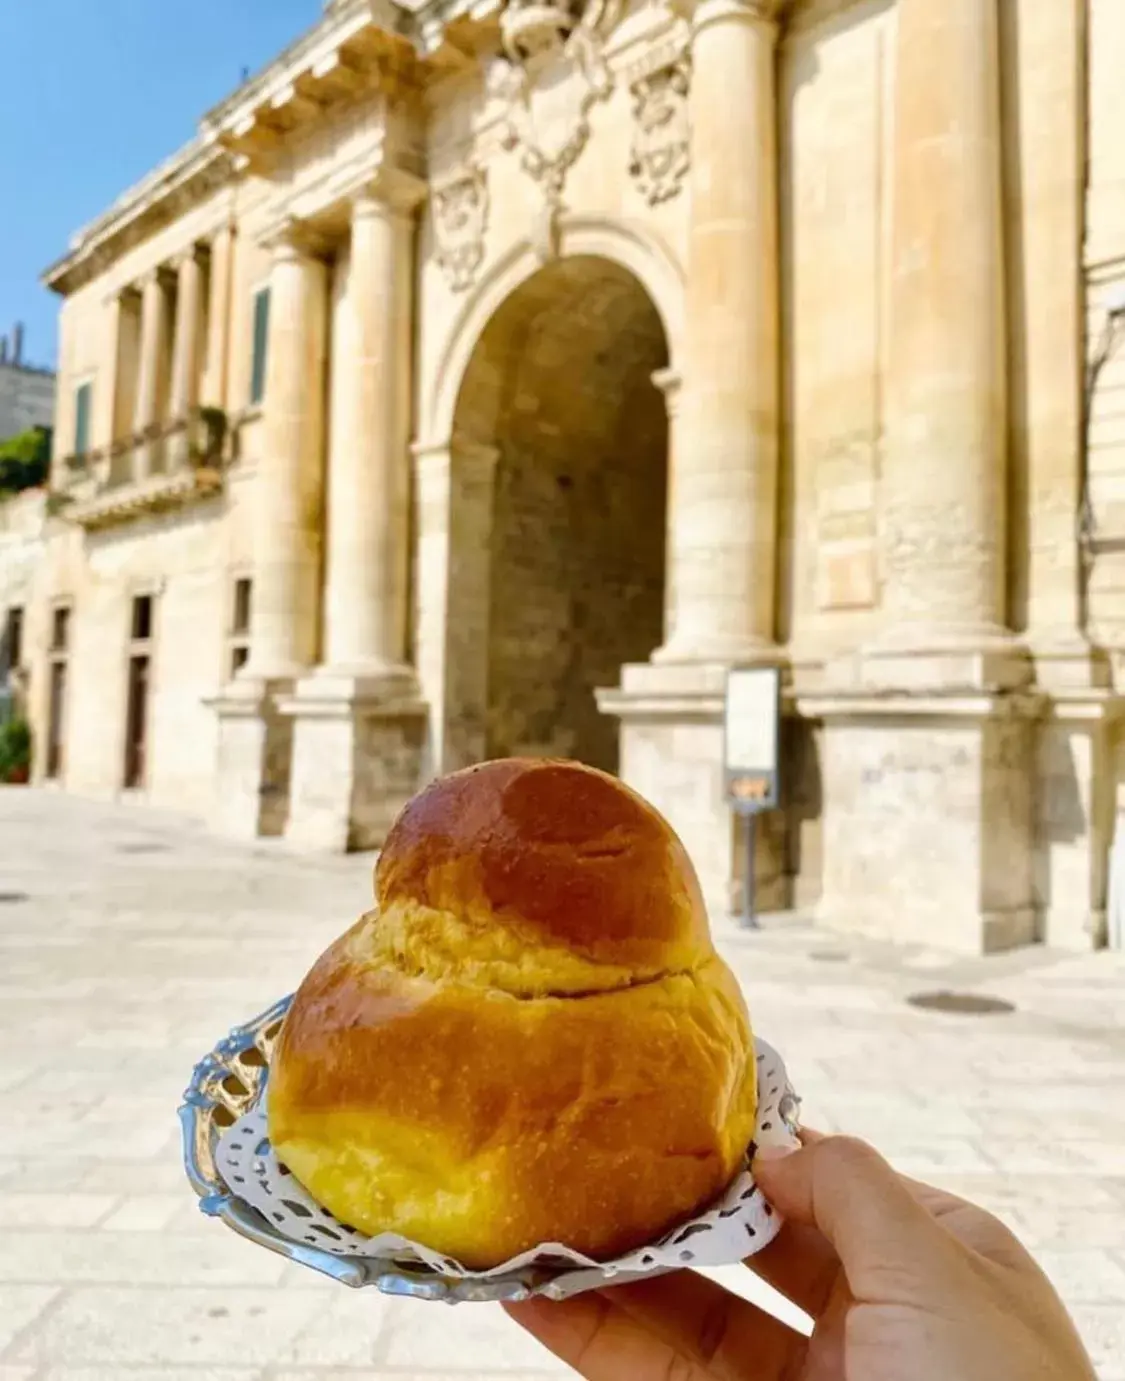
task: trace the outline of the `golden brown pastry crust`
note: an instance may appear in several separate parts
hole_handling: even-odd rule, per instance
[[[753,1133],[756,1095],[752,1041],[738,985],[713,950],[696,878],[681,844],[659,814],[615,779],[576,764],[513,760],[488,764],[437,782],[406,808],[387,840],[376,873],[377,907],[328,949],[301,985],[274,1052],[269,1087],[269,1132],[280,1157],[320,1203],[340,1219],[369,1233],[396,1231],[479,1270],[546,1241],[556,1241],[603,1260],[644,1243],[711,1200],[731,1178]]]

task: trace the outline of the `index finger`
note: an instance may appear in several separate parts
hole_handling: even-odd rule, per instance
[[[765,1282],[815,1319],[825,1306],[840,1266],[839,1259],[832,1247],[816,1228],[790,1222],[785,1224],[773,1242],[753,1256],[746,1259],[744,1264]],[[824,1139],[823,1134],[810,1128],[800,1128],[800,1138],[803,1144],[810,1145]]]

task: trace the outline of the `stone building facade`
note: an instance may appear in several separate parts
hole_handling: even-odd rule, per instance
[[[55,376],[51,369],[30,364],[23,357],[23,327],[18,322],[10,336],[0,336],[0,442],[34,428],[50,429],[53,424],[55,401]]]
[[[617,770],[668,814],[689,847],[711,900],[726,906],[742,886],[737,830],[722,795],[722,701],[727,667],[776,662],[785,677],[784,804],[757,833],[759,904],[810,907],[833,926],[971,951],[1033,941],[1085,947],[1100,942],[1118,780],[1116,728],[1125,675],[1125,352],[1114,354],[1125,265],[1125,7],[1111,0],[447,0],[400,8],[390,0],[333,0],[312,29],[202,121],[198,138],[81,232],[45,280],[63,296],[57,450],[51,496],[0,520],[0,601],[22,611],[37,774],[80,792],[132,791],[205,813],[224,829],[329,850],[376,845],[397,807],[431,774],[500,753],[566,753]],[[74,446],[78,407],[92,417],[88,443]]]

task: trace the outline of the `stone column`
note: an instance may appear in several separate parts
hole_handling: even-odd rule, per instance
[[[1027,490],[1027,642],[1034,662],[1036,684],[1049,696],[1037,729],[1032,781],[1040,939],[1052,947],[1090,950],[1105,942],[1108,864],[1115,826],[1114,785],[1125,780],[1112,750],[1122,705],[1110,692],[1109,657],[1087,636],[1076,524],[1080,501],[1083,452],[1087,296],[1081,272],[1086,232],[1087,7],[1082,0],[1060,0],[1049,6],[1017,0],[1009,7],[1016,80],[1004,85],[1018,140],[1014,160],[1019,196],[1010,198],[1008,211],[1022,250],[1014,263],[1013,358],[1020,387],[1014,421],[1013,454],[1025,462]],[[1102,331],[1102,305],[1095,291],[1093,334]]]
[[[174,421],[186,420],[198,401],[202,326],[202,268],[197,247],[193,246],[180,259],[177,266],[178,285],[171,376],[169,413]],[[175,434],[170,459],[172,467],[186,463],[188,456],[189,434],[187,430]]]
[[[885,609],[887,626],[878,650],[901,655],[947,654],[953,657],[1000,651],[1007,645],[1005,585],[1007,402],[997,0],[900,0],[897,17],[892,269],[883,486]],[[1003,657],[994,667],[933,666],[926,679],[998,680],[1003,674]]]
[[[330,671],[368,677],[403,674],[407,618],[409,443],[411,332],[412,219],[409,202],[371,187],[353,201],[349,298],[354,326],[355,358],[335,362],[345,375],[347,438],[336,450],[329,488],[327,529],[325,661]]]
[[[344,308],[350,315],[352,350],[332,366],[341,397],[342,434],[333,438],[328,497],[324,661],[282,707],[294,720],[293,780],[287,838],[299,847],[332,850],[379,846],[395,816],[420,783],[426,716],[413,669],[406,664],[409,539],[409,430],[412,354],[413,207],[422,190],[412,177],[391,172],[364,189],[352,201],[350,262]]]
[[[291,695],[296,679],[315,661],[318,639],[323,491],[324,399],[327,302],[326,264],[318,257],[318,244],[298,226],[290,226],[275,242],[270,284],[271,298],[264,422],[264,442],[255,480],[255,545],[251,656],[233,681],[213,703],[219,717],[218,808],[222,827],[238,837],[284,834],[291,810],[290,787],[293,771],[293,722],[283,697]]]
[[[448,442],[414,445],[413,452],[417,555],[415,565],[415,656],[422,693],[428,706],[427,770],[431,776],[440,773],[447,758],[446,735],[447,628],[452,557],[452,520],[454,485],[451,448]]]
[[[116,292],[105,301],[104,332],[102,347],[103,368],[97,392],[97,405],[93,441],[96,448],[109,447],[115,439],[117,415],[117,401],[121,371],[122,339],[126,310],[122,292]]]
[[[134,472],[135,478],[142,479],[152,474],[159,466],[160,452],[151,435],[153,429],[161,421],[166,392],[168,353],[168,306],[164,268],[155,268],[141,281],[141,335],[133,429],[138,435],[151,434],[139,443],[136,451]]]
[[[844,676],[798,702],[802,715],[821,721],[822,883],[819,915],[828,925],[891,940],[969,952],[1011,947],[1035,939],[1038,922],[1032,780],[1038,701],[1017,691],[1028,665],[1006,632],[1006,512],[1008,409],[998,23],[998,0],[900,0],[897,11],[891,266],[882,490],[884,628],[859,658],[858,679]]]
[[[1014,383],[1013,456],[1023,463],[1027,478],[1027,641],[1036,664],[1036,683],[1069,694],[1109,685],[1107,658],[1086,637],[1076,520],[1080,502],[1085,419],[1086,289],[1080,272],[1086,229],[1086,6],[1083,0],[1061,0],[1048,6],[1017,0],[1010,6],[1015,80],[1006,85],[1007,113],[1018,136],[1011,163],[1019,194],[1009,197],[1009,222],[1021,248],[1012,265]]]
[[[723,787],[723,699],[727,665],[776,659],[777,482],[779,417],[778,207],[776,57],[778,0],[698,0],[692,17],[691,146],[688,255],[683,350],[676,353],[682,384],[668,371],[656,379],[669,404],[669,501],[664,643],[649,663],[624,666],[620,688],[598,690],[598,708],[620,720],[620,772],[623,779],[651,799],[673,824],[691,854],[710,906],[727,908],[736,892],[733,826]]]
[[[418,553],[416,565],[416,659],[421,690],[429,709],[429,735],[426,768],[430,774],[446,772],[483,760],[487,752],[489,625],[491,594],[491,541],[498,448],[458,436],[449,443],[414,447],[414,483]]]
[[[210,266],[207,323],[206,364],[203,378],[201,396],[204,404],[225,409],[230,325],[230,292],[234,252],[234,227],[226,224],[213,235],[210,245]]]
[[[691,94],[692,154],[681,445],[674,458],[669,566],[676,599],[675,630],[654,660],[666,662],[731,662],[771,656],[775,642],[775,615],[779,385],[776,120],[774,0],[700,0],[693,17]]]
[[[135,288],[126,288],[114,294],[106,303],[106,332],[104,346],[106,366],[105,385],[99,390],[100,410],[96,444],[105,451],[104,476],[108,483],[115,484],[127,481],[131,476],[132,454],[131,437],[134,421],[138,363],[140,312]]]
[[[327,305],[326,265],[299,229],[292,229],[275,244],[270,281],[270,318],[267,360],[263,453],[256,482],[253,643],[245,675],[268,680],[294,678],[313,663],[317,653],[323,499],[324,395]]]

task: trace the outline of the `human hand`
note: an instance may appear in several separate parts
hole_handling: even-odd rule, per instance
[[[1073,1325],[1052,1286],[1014,1236],[990,1214],[952,1195],[901,1177],[870,1147],[856,1140],[805,1133],[803,1149],[754,1161],[754,1174],[767,1197],[788,1220],[777,1240],[747,1262],[751,1269],[812,1316],[815,1326],[810,1339],[704,1277],[685,1271],[554,1302],[538,1298],[506,1307],[512,1317],[589,1381],[1097,1381]]]

